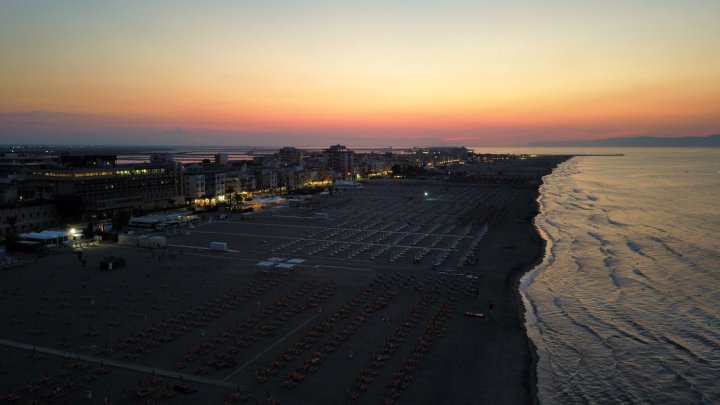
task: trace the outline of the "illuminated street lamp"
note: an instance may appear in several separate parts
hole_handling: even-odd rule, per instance
[[[428,192],[424,192],[424,196],[427,197],[428,196]]]

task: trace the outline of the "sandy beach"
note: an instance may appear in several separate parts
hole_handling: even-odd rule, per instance
[[[225,221],[206,217],[200,225],[167,236],[168,249],[149,249],[111,244],[87,248],[81,257],[69,251],[33,258],[30,263],[0,271],[0,359],[0,394],[6,402],[74,403],[81,402],[141,403],[153,401],[177,403],[404,403],[533,403],[533,354],[523,327],[523,307],[517,292],[518,277],[537,262],[544,247],[531,222],[536,210],[536,185],[485,185],[416,181],[371,183],[361,190],[341,192],[309,207],[268,209],[248,220],[231,213]],[[98,261],[109,256],[124,257],[127,266],[101,271]],[[264,267],[260,262],[284,262],[293,258],[304,260],[295,268]],[[213,240],[227,243],[228,251],[212,251],[207,248]],[[328,219],[313,218],[315,212],[327,213]]]

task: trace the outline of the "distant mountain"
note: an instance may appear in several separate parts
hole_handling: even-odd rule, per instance
[[[628,137],[621,137],[593,140],[543,141],[530,143],[526,146],[557,147],[720,147],[720,134],[704,136],[670,137],[658,137],[650,136]]]

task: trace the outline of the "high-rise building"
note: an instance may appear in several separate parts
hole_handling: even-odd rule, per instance
[[[282,147],[278,152],[278,158],[280,163],[287,166],[300,165],[303,159],[303,151],[293,147]]]
[[[226,165],[230,162],[229,161],[228,153],[219,153],[214,155],[214,161],[216,165]]]
[[[205,175],[201,173],[202,174],[192,173],[187,173],[183,175],[184,183],[184,195],[187,200],[192,200],[205,197]]]
[[[353,168],[353,162],[354,152],[348,149],[343,145],[334,145],[329,148],[324,150],[323,153],[326,163],[326,167],[331,170],[344,176],[352,174]]]

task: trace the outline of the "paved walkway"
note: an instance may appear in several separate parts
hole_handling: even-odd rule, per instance
[[[272,235],[263,235],[243,233],[233,232],[209,231],[203,231],[193,230],[192,233],[240,236],[251,237],[255,238],[282,239],[297,240],[309,242],[334,242],[339,245],[342,244],[361,245],[359,246],[367,245],[384,247],[405,248],[420,250],[427,248],[438,251],[457,251],[456,248],[422,246],[402,244],[384,243],[379,243],[367,241],[362,242],[358,241],[313,238]],[[444,235],[455,237],[456,235]],[[465,236],[462,238],[468,238],[471,236]]]
[[[301,265],[304,268],[323,268],[368,272],[375,272],[375,269],[353,267],[326,265],[318,264],[310,265],[305,263]],[[235,256],[226,256],[205,254],[193,253],[187,251],[182,254],[187,255],[212,258],[219,259],[223,259],[235,261],[248,261],[257,263],[263,259],[253,259],[239,258]],[[211,250],[207,248],[184,245],[168,245],[168,247],[203,250]],[[228,250],[228,252],[239,253],[238,251],[234,251]],[[277,254],[280,256],[288,256],[283,254]],[[305,257],[311,257],[313,256],[308,256],[298,255]],[[323,259],[328,257],[319,257]],[[260,253],[258,252],[249,252],[252,253]]]
[[[175,379],[182,379],[186,382],[190,382],[234,390],[237,386],[237,384],[224,381],[200,377],[192,375],[129,363],[112,359],[108,359],[76,353],[45,347],[32,345],[8,340],[0,339],[0,345],[13,348],[41,353],[66,358],[75,360],[79,359],[83,361],[98,364],[102,363],[106,366],[128,370],[152,375],[154,373],[159,376]]]
[[[232,372],[232,373],[223,379],[223,381],[227,381],[233,377],[239,372],[251,364],[263,355],[281,343],[295,333],[304,326],[311,321],[317,317],[320,313],[318,312],[303,322],[287,334],[265,349],[252,358]]]

